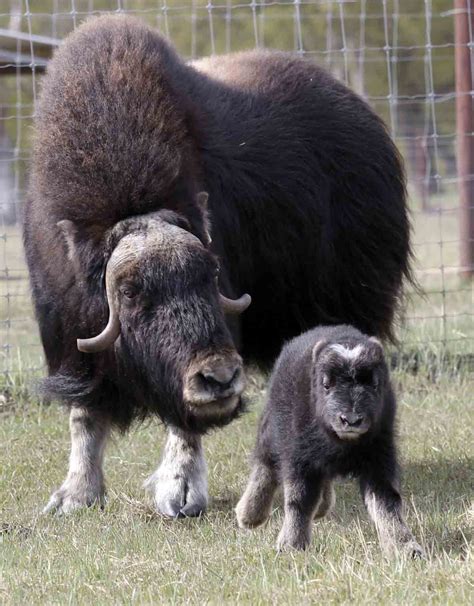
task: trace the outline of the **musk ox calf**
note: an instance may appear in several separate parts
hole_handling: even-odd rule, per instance
[[[309,545],[313,518],[323,517],[334,505],[335,499],[332,483],[337,476],[353,475],[359,478],[362,494],[369,514],[376,526],[383,549],[388,550],[394,546],[400,546],[414,556],[420,556],[422,551],[404,522],[401,511],[401,499],[398,488],[396,451],[394,441],[394,424],[396,404],[380,342],[376,338],[366,336],[351,326],[342,325],[333,327],[320,327],[304,333],[285,346],[275,366],[271,380],[267,403],[260,423],[250,481],[236,509],[239,526],[246,528],[258,526],[268,518],[276,488],[281,482],[284,490],[284,522],[277,541],[280,551],[289,548],[304,549]]]
[[[62,513],[103,499],[102,458],[109,431],[151,414],[164,421],[170,433],[162,463],[146,484],[157,510],[171,516],[199,514],[207,505],[206,467],[200,436],[210,428],[226,424],[240,413],[244,377],[240,355],[266,365],[275,359],[283,342],[316,324],[349,322],[382,338],[389,338],[404,276],[409,277],[409,234],[403,173],[399,157],[384,126],[364,101],[315,64],[286,53],[255,51],[186,64],[158,32],[128,17],[108,16],[90,20],[66,39],[48,66],[38,107],[31,179],[24,220],[24,239],[36,311],[48,367],[45,391],[71,406],[72,449],[68,476],[47,507]]]

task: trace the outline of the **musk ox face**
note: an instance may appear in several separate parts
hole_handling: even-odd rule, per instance
[[[376,427],[382,414],[383,400],[384,363],[382,346],[376,338],[371,338],[362,341],[332,344],[325,342],[318,342],[313,350],[312,389],[317,414],[329,432],[341,440],[356,440]]]
[[[234,302],[220,294],[218,288],[219,263],[217,259],[196,236],[186,229],[189,225],[185,219],[170,211],[163,211],[150,215],[126,220],[117,224],[108,237],[109,258],[105,274],[106,291],[110,320],[100,335],[89,339],[78,339],[78,348],[88,354],[114,347],[121,374],[137,384],[134,388],[159,409],[165,419],[177,419],[189,427],[203,428],[226,423],[236,415],[241,406],[241,396],[245,383],[242,361],[235,349],[223,313],[241,313],[251,301],[247,294]]]

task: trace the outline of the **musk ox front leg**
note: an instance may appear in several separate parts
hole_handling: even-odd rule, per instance
[[[336,501],[336,497],[333,485],[333,480],[327,477],[323,482],[321,493],[321,498],[315,511],[314,515],[314,519],[318,519],[324,517],[333,510]]]
[[[318,473],[303,474],[291,469],[291,473],[284,477],[284,521],[277,540],[277,549],[282,552],[290,549],[303,550],[309,546],[311,538],[311,527],[315,512],[321,500],[324,478]]]
[[[424,552],[405,523],[402,513],[402,500],[395,482],[382,477],[372,477],[361,477],[361,489],[365,504],[369,515],[375,525],[382,549],[385,553],[389,554],[398,549],[403,551],[413,558],[424,558]]]
[[[155,509],[160,513],[169,517],[190,517],[197,516],[206,510],[208,501],[207,468],[202,449],[201,436],[170,427],[161,464],[145,483],[144,487],[152,499]]]
[[[72,408],[69,419],[71,438],[71,448],[68,473],[64,482],[58,490],[54,492],[43,511],[45,513],[67,514],[77,509],[97,503],[103,506],[105,495],[105,487],[102,468],[103,456],[107,438],[110,431],[110,424],[108,419],[82,408]]]
[[[278,479],[275,470],[264,462],[255,460],[248,483],[244,493],[236,506],[235,510],[239,527],[249,529],[254,528],[264,523],[268,518],[270,514],[274,495],[278,486]]]

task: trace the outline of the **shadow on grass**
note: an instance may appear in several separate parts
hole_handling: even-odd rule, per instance
[[[413,462],[408,461],[404,464],[402,478],[404,491],[414,494],[418,500],[431,504],[437,503],[441,509],[448,506],[452,514],[459,514],[465,511],[469,502],[473,497],[473,480],[474,458],[468,457],[456,461],[439,459],[440,460],[425,460]]]
[[[433,554],[443,551],[466,558],[472,538],[472,528],[468,520],[469,511],[474,495],[473,478],[474,458],[467,457],[459,461],[445,460],[427,460],[415,462],[407,462],[404,467],[402,490],[407,500],[411,493],[427,540],[431,546]],[[407,503],[408,508],[412,508],[412,503]]]

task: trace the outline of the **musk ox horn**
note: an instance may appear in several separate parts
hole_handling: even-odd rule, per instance
[[[242,295],[239,299],[233,300],[226,297],[220,293],[219,295],[220,303],[224,313],[238,315],[245,311],[249,306],[251,302],[251,297],[247,294]]]
[[[77,347],[79,351],[86,353],[94,353],[103,351],[115,342],[120,333],[120,323],[116,301],[116,296],[114,290],[113,279],[107,266],[106,277],[106,289],[109,308],[109,320],[104,330],[98,335],[94,337],[86,339],[77,339]]]
[[[132,260],[136,259],[140,247],[133,241],[123,241],[118,245],[107,264],[106,273],[106,292],[109,311],[109,319],[106,327],[100,334],[94,337],[86,339],[77,339],[77,346],[80,351],[86,353],[95,353],[103,351],[112,345],[116,340],[120,334],[121,327],[120,324],[118,305],[118,299],[116,289],[116,276],[119,269],[130,264]]]

